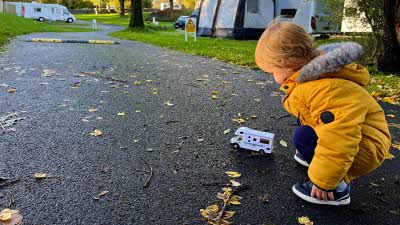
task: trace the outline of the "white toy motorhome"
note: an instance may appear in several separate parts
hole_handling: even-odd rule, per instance
[[[247,150],[257,151],[263,154],[264,153],[272,153],[274,138],[275,134],[266,132],[254,130],[246,127],[240,127],[235,133],[236,136],[231,139],[230,143],[236,148],[249,149]]]

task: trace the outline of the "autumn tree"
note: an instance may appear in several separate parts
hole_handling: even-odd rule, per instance
[[[182,0],[181,2],[184,7],[190,9],[194,9],[196,5],[197,0]]]
[[[131,0],[131,15],[130,20],[129,27],[133,28],[140,27],[144,27],[143,15],[142,8],[142,0]]]
[[[391,72],[400,73],[400,20],[400,0],[384,0],[384,17],[383,21],[384,25],[383,27],[384,31],[383,43],[384,47],[383,50],[383,54],[379,57],[378,64],[378,70],[385,72]]]
[[[173,5],[174,6],[173,2],[175,1],[173,0],[169,0],[170,8],[172,10],[174,9]]]

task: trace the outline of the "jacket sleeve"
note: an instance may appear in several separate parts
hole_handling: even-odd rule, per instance
[[[316,88],[318,90],[307,91],[304,97],[310,110],[312,118],[318,125],[314,128],[318,138],[317,145],[314,156],[308,171],[308,175],[312,182],[320,188],[327,190],[332,190],[336,188],[338,184],[346,175],[355,157],[359,150],[359,144],[362,137],[361,128],[368,110],[366,105],[359,101],[357,94],[353,93],[337,84],[331,84]]]

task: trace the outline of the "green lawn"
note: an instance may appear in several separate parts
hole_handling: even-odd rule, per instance
[[[111,24],[113,24],[128,27],[130,19],[130,14],[126,14],[125,16],[119,16],[119,14],[97,14],[99,15],[91,14],[78,14],[74,15],[76,16],[78,20],[91,21],[95,18],[98,23]],[[162,27],[166,27],[163,29],[168,29],[173,30],[172,22],[159,22],[159,26]],[[147,24],[147,21],[144,22]],[[154,26],[156,25],[152,25],[150,26]]]
[[[36,32],[74,32],[87,31],[91,31],[91,28],[78,27],[80,28],[75,27],[74,23],[69,24],[56,22],[56,23],[39,22],[31,19],[27,19],[8,14],[0,13],[0,48],[11,38],[21,35]]]

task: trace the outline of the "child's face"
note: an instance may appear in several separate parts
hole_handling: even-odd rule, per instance
[[[293,68],[288,68],[274,67],[273,66],[265,68],[265,71],[272,74],[273,75],[275,80],[278,84],[282,85],[286,80],[287,79],[292,76],[295,72]]]

